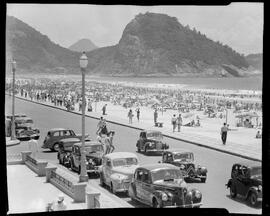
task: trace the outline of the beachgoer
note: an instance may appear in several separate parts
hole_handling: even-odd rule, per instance
[[[226,144],[227,135],[228,129],[227,125],[226,124],[225,122],[222,128],[221,126],[221,138],[224,145]]]
[[[180,113],[179,116],[178,115],[177,120],[178,131],[179,133],[181,128],[182,122],[182,118]]]
[[[138,106],[136,110],[137,115],[137,119],[139,123],[140,115],[140,108]]]
[[[102,108],[103,115],[106,115],[106,110],[107,104],[105,104]]]
[[[175,132],[176,127],[176,123],[177,119],[175,114],[174,114],[171,120],[171,122],[173,126],[173,132]]]
[[[132,119],[134,115],[133,114],[132,109],[130,109],[128,113],[129,123],[132,124]]]
[[[157,108],[156,110],[155,108],[154,115],[154,124],[156,124],[158,116]]]

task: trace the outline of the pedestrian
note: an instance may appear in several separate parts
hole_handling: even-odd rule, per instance
[[[100,135],[102,136],[103,134],[103,136],[107,134],[108,132],[107,128],[106,121],[107,120],[103,119],[103,122],[100,129]]]
[[[113,152],[115,149],[114,145],[113,144],[113,137],[115,133],[114,131],[110,131],[109,133],[108,131],[106,138],[105,136],[105,140],[104,143],[105,141],[105,145],[106,151],[105,149],[105,154],[109,154]]]
[[[31,150],[31,156],[32,154],[33,158],[36,158],[38,151],[38,141],[34,139],[34,136],[30,136],[30,140],[28,142],[28,148],[30,152]]]
[[[100,119],[97,125],[97,130],[96,134],[98,135],[99,134],[101,129],[103,125],[103,117],[100,117]]]
[[[103,115],[106,115],[106,110],[107,104],[105,104],[102,108]]]
[[[182,122],[182,118],[180,113],[179,116],[178,115],[177,120],[178,131],[179,133],[181,128]]]
[[[137,115],[137,119],[139,123],[140,115],[140,108],[138,106],[136,110]]]
[[[128,113],[129,123],[132,124],[132,120],[133,116],[132,109],[130,109]]]
[[[154,124],[155,126],[157,121],[158,115],[157,108],[156,110],[155,108],[154,115]]]
[[[224,145],[226,144],[227,134],[228,128],[225,122],[222,128],[221,126],[221,138]]]
[[[111,153],[115,150],[115,146],[113,144],[113,138],[115,134],[115,131],[110,131],[109,137],[110,141],[110,153]]]
[[[171,120],[171,122],[173,126],[173,132],[175,132],[176,127],[176,123],[177,119],[175,114],[174,114]]]
[[[67,206],[65,202],[64,201],[64,196],[62,193],[58,195],[58,198],[56,203],[53,207],[54,212],[55,211],[59,211],[66,210],[67,208]]]

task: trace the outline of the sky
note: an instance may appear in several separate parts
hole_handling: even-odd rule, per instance
[[[26,23],[48,37],[55,43],[67,48],[79,40],[85,38],[90,39],[93,43],[99,47],[111,46],[117,44],[121,38],[124,28],[137,14],[149,12],[162,13],[177,18],[182,25],[189,25],[191,29],[194,27],[209,38],[215,41],[219,41],[229,46],[238,52],[245,55],[253,53],[263,53],[263,34],[264,16],[263,11],[264,7],[263,3],[242,3],[232,3],[227,6],[183,6],[179,5],[173,6],[141,6],[119,5],[101,5],[79,4],[7,4],[7,15],[13,16]]]

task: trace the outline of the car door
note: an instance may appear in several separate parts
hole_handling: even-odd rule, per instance
[[[245,170],[247,170],[247,167],[245,166],[240,166],[238,170],[238,174],[236,178],[237,186],[236,184],[236,189],[238,194],[244,196],[246,195],[246,190],[248,183],[245,173]]]
[[[58,141],[59,141],[59,137],[60,135],[59,131],[55,131],[51,133],[50,142],[50,148],[53,147],[54,144]]]
[[[142,189],[142,185],[143,173],[144,173],[142,169],[138,169],[137,172],[135,182],[135,192],[136,196],[140,199],[143,199],[143,194],[142,196],[143,192]]]
[[[146,132],[141,132],[140,146],[141,149],[144,149],[144,145],[146,141]]]
[[[152,193],[152,189],[151,174],[148,170],[144,170],[143,174],[142,183],[142,191],[141,189],[142,193],[142,199],[146,201],[146,202],[151,204],[152,202],[151,198]]]

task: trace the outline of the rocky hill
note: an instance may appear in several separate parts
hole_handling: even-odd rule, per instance
[[[71,51],[82,52],[84,51],[88,52],[98,48],[90,39],[82,39],[78,41],[69,47],[68,49],[73,50]]]
[[[263,54],[259,53],[257,54],[250,54],[245,57],[247,62],[250,64],[248,65],[250,65],[256,69],[262,71],[263,58]]]
[[[87,53],[89,60],[88,69],[89,73],[110,76],[194,76],[198,77],[209,76],[241,76],[249,66],[244,56],[238,53],[228,46],[208,39],[205,35],[197,31],[179,23],[177,19],[164,14],[147,13],[137,15],[125,28],[119,43],[114,46],[99,48]],[[80,53],[74,52],[64,48],[50,41],[48,37],[38,32],[26,24],[13,17],[8,17],[7,22],[7,56],[13,54],[20,68],[38,72],[54,72],[58,70],[64,70],[68,73],[78,73],[78,61]]]

